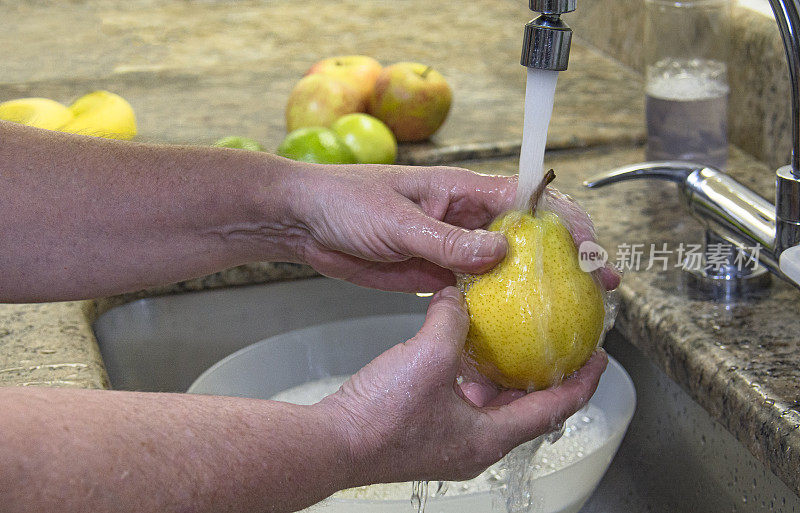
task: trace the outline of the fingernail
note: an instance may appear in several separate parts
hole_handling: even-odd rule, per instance
[[[457,301],[462,304],[464,303],[464,299],[462,294],[460,290],[454,287],[447,287],[437,292],[436,297],[443,299],[453,299]]]
[[[608,358],[608,355],[606,351],[601,347],[600,347],[595,350],[593,354],[596,355],[600,355],[598,356],[607,362]]]
[[[460,295],[459,290],[454,287],[445,287],[437,292],[434,297],[441,298],[455,298]]]
[[[478,229],[473,232],[473,253],[475,257],[483,258],[495,256],[503,252],[507,244],[504,236],[500,233]]]

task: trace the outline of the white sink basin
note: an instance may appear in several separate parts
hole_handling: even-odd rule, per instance
[[[199,377],[188,390],[194,393],[268,399],[285,390],[332,376],[351,375],[387,349],[414,336],[424,321],[424,314],[389,314],[347,319],[299,329],[271,337],[242,349],[220,361]],[[632,382],[619,363],[612,358],[589,405],[602,412],[604,428],[592,442],[591,449],[581,458],[552,472],[545,473],[533,481],[532,495],[536,497],[537,513],[576,513],[594,490],[616,452],[632,417],[635,405],[635,394]],[[426,512],[433,513],[503,513],[506,507],[499,496],[485,490],[472,493],[431,498],[427,501]],[[371,500],[334,497],[307,511],[316,513],[407,513],[411,486],[392,500]],[[556,444],[570,443],[566,437]]]

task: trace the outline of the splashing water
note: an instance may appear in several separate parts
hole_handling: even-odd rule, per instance
[[[428,496],[429,481],[414,481],[412,485],[411,504],[413,508],[416,508],[418,513],[422,513],[424,512]]]
[[[526,210],[532,207],[529,203],[532,194],[541,181],[544,175],[544,157],[549,123],[552,115],[558,72],[554,71],[528,68],[526,89],[523,134],[519,168],[519,179],[514,206],[518,210]]]

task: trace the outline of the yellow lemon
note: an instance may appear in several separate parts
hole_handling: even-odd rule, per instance
[[[559,383],[563,377],[580,368],[592,354],[602,334],[605,314],[603,291],[591,275],[580,270],[576,246],[569,232],[556,214],[549,212],[524,213],[513,210],[494,221],[488,230],[504,233],[509,243],[508,254],[500,264],[488,273],[467,278],[465,297],[470,317],[470,325],[466,346],[467,353],[476,363],[479,370],[496,383],[509,388],[542,389]]]
[[[73,116],[72,112],[65,106],[53,100],[45,98],[22,98],[0,103],[0,119],[44,129],[55,130],[71,120]]]
[[[137,134],[135,113],[127,101],[116,94],[100,90],[88,94],[75,101],[69,108],[74,117],[71,121],[63,125],[60,130],[65,132],[116,139],[131,139]]]

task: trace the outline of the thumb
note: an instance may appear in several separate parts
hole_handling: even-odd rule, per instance
[[[436,293],[432,298],[428,308],[424,324],[414,339],[428,348],[435,353],[433,360],[448,362],[456,369],[461,361],[461,352],[464,346],[469,326],[469,319],[463,297],[460,291],[454,287],[448,287]]]
[[[456,272],[476,274],[489,270],[502,260],[507,250],[507,242],[502,234],[481,229],[470,230],[445,223],[427,215],[420,210],[414,209],[409,221],[401,227],[400,234],[396,243],[401,251],[412,257],[419,257]]]

